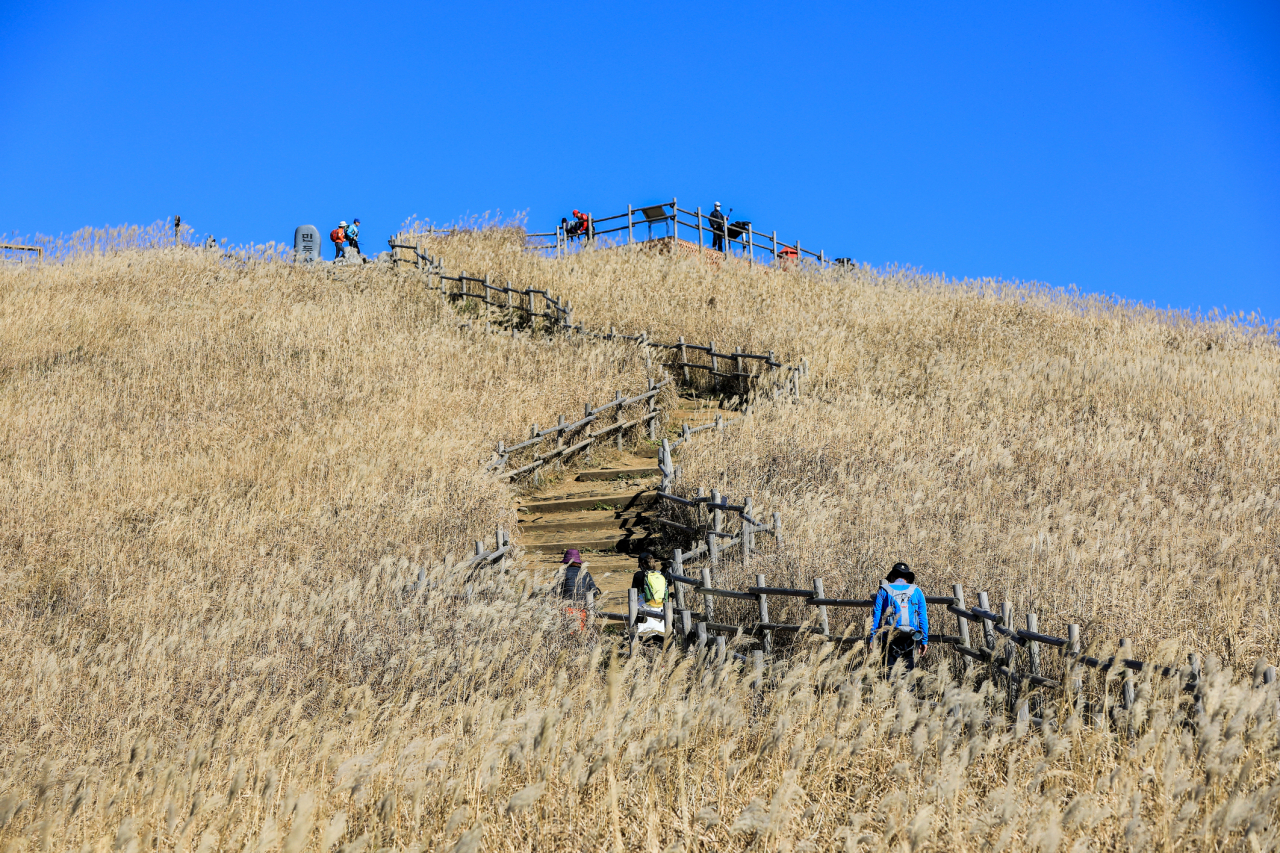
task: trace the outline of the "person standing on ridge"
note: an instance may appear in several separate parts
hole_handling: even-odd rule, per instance
[[[877,591],[873,604],[872,619],[873,630],[867,641],[873,646],[879,633],[886,675],[900,659],[906,671],[914,670],[916,644],[920,643],[920,656],[926,655],[929,641],[926,599],[922,591],[914,585],[915,577],[908,564],[898,562],[891,569]]]
[[[330,234],[330,238],[335,247],[335,261],[345,257],[344,249],[344,245],[346,238],[346,230],[347,225],[346,221],[341,221],[338,227],[332,230]]]
[[[725,251],[726,216],[721,210],[721,205],[718,201],[714,203],[714,209],[708,216],[712,232],[713,250],[723,252]]]
[[[346,228],[345,232],[347,241],[351,248],[355,250],[358,256],[361,254],[358,242],[360,220],[356,217],[351,225]]]

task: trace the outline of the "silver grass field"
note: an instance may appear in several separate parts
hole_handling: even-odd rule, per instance
[[[594,850],[1265,850],[1277,847],[1279,735],[1275,691],[1252,688],[1255,661],[1280,659],[1272,606],[1280,568],[1280,358],[1276,330],[1256,318],[1188,317],[1028,285],[945,281],[906,270],[790,271],[702,263],[629,248],[587,251],[557,262],[524,252],[518,228],[493,228],[444,239],[406,233],[457,269],[550,289],[588,326],[763,351],[812,368],[800,400],[757,399],[750,421],[681,449],[682,488],[715,487],[784,514],[786,539],[761,570],[788,586],[824,577],[828,595],[866,596],[893,560],[907,560],[928,592],[946,595],[955,581],[1037,614],[1049,634],[1078,622],[1099,653],[1130,636],[1137,657],[1178,666],[1193,651],[1207,660],[1202,710],[1168,680],[1138,676],[1138,702],[1123,726],[1099,725],[1056,695],[1043,696],[1046,728],[1006,719],[997,686],[939,648],[915,677],[887,683],[856,647],[798,643],[759,686],[752,671],[650,647],[633,656],[614,634],[576,628],[520,553],[506,568],[459,569],[472,541],[516,525],[512,487],[480,472],[494,445],[655,378],[639,348],[566,336],[486,334],[486,317],[425,290],[416,270],[301,268],[272,256],[113,245],[38,266],[0,266],[0,851]]]

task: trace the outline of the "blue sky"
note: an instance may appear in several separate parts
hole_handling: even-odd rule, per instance
[[[295,225],[361,217],[370,249],[412,214],[441,222],[488,211],[527,211],[532,228],[545,231],[575,206],[602,215],[675,197],[689,207],[718,200],[779,237],[879,265],[896,263],[950,275],[1034,280],[1174,307],[1217,307],[1280,317],[1280,7],[1273,3],[755,3],[294,3],[46,2],[0,11],[0,75],[9,96],[0,115],[0,232],[57,234],[88,225],[144,224],[178,213],[198,231],[239,243],[291,240]]]

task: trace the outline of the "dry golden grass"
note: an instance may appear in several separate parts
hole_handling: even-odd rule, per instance
[[[1275,329],[1185,317],[997,282],[948,283],[908,273],[767,271],[735,263],[722,269],[627,248],[578,254],[566,261],[545,260],[477,235],[436,243],[448,266],[486,267],[568,298],[587,326],[649,331],[659,340],[716,341],[718,347],[777,351],[786,361],[810,363],[805,398],[798,404],[758,405],[754,424],[694,443],[682,456],[686,487],[718,487],[782,510],[793,546],[777,571],[802,584],[824,576],[828,593],[864,597],[895,558],[909,561],[932,594],[948,594],[954,581],[1013,602],[1017,613],[1038,610],[1042,628],[1062,634],[1068,621],[1090,626],[1089,636],[1132,637],[1142,653],[1166,637],[1251,667],[1257,657],[1280,658],[1273,594],[1280,579],[1280,350]]]
[[[636,349],[459,331],[460,315],[405,276],[373,268],[327,274],[269,262],[228,263],[194,252],[148,251],[0,273],[0,569],[0,848],[19,850],[664,850],[1273,849],[1277,844],[1277,728],[1274,691],[1251,691],[1211,664],[1203,718],[1193,730],[1167,682],[1140,683],[1138,708],[1114,730],[1085,726],[1073,707],[1048,705],[1057,732],[1006,726],[998,695],[941,655],[911,691],[818,644],[796,649],[761,693],[735,665],[707,667],[671,649],[617,658],[610,637],[571,631],[553,599],[519,566],[464,574],[439,562],[512,517],[509,490],[477,472],[493,443],[647,379]],[[1212,324],[1171,324],[1152,314],[1016,291],[998,297],[906,276],[723,273],[632,252],[586,254],[558,264],[524,254],[499,230],[440,241],[448,268],[501,274],[570,297],[580,320],[809,359],[812,393],[800,403],[764,404],[734,439],[697,441],[682,454],[686,485],[723,483],[784,511],[791,544],[770,560],[774,575],[827,578],[828,592],[865,591],[886,559],[908,558],[931,589],[956,578],[1115,633],[1133,635],[1149,655],[1171,661],[1193,647],[1242,667],[1275,647],[1267,597],[1277,568],[1275,342]],[[411,590],[421,564],[429,583]]]

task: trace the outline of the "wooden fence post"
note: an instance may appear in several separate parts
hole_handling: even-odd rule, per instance
[[[721,509],[721,495],[716,489],[712,489],[712,533],[708,534],[710,546],[710,556],[712,556],[712,566],[717,565],[719,561],[719,537],[724,521],[724,515]]]
[[[957,615],[957,631],[963,647],[971,648],[969,636],[968,621],[963,617]],[[965,603],[963,588],[961,584],[953,584],[953,595],[956,599],[958,609],[964,610],[968,609]]]
[[[1007,680],[1008,697],[1010,708],[1017,710],[1020,690],[1020,684],[1017,676],[1016,665],[1017,646],[1011,638],[1005,638],[1006,651],[1003,657],[1004,664],[1009,670],[1010,676]],[[1012,606],[1010,601],[1003,601],[1001,611],[1001,623],[1007,629],[1012,628]]]
[[[825,605],[818,605],[818,612],[821,635],[829,637],[829,626],[827,609]],[[816,599],[825,599],[824,582],[823,578],[815,578],[813,581],[813,587]]]
[[[753,265],[754,257],[754,244],[752,227],[750,223],[747,224],[747,245],[748,263],[749,267]]]
[[[679,611],[681,623],[681,633],[686,649],[688,645],[688,638],[692,628],[691,615],[688,609],[685,594],[684,584],[676,580],[675,589],[676,605]],[[683,557],[682,549],[677,548],[673,550],[672,567],[672,574],[684,576]]]
[[[673,251],[675,245],[678,241],[678,210],[677,201],[673,196],[672,208],[672,226],[671,230],[673,246]]]
[[[649,397],[647,409],[647,414],[652,416],[649,420],[649,441],[657,441],[657,419],[656,414],[657,410],[656,395]],[[649,378],[648,383],[650,392],[654,391],[655,382],[653,378]]]
[[[991,620],[983,617],[982,622],[985,648],[989,651],[994,650],[995,644],[995,637]],[[988,596],[986,592],[978,592],[978,602],[979,608],[985,611],[990,612]]]
[[[723,663],[727,658],[727,653],[725,637],[718,634],[715,639],[716,653],[717,660]]]
[[[697,224],[698,232],[698,243],[700,251],[699,255],[701,260],[701,251],[704,245],[702,215],[700,205],[696,209]]]
[[[638,616],[639,603],[638,598],[638,590],[631,588],[628,591],[628,602],[627,623],[628,633],[632,643],[633,648],[637,639],[636,624]]]
[[[764,684],[764,653],[760,650],[752,650],[752,669],[753,673],[752,686],[754,690],[759,691],[763,690]]]
[[[735,348],[735,370],[734,385],[745,399],[746,394],[745,381],[743,374],[742,349],[740,345]]]
[[[1030,672],[1032,676],[1041,677],[1041,672],[1039,644],[1034,640],[1027,640],[1027,647]],[[1026,615],[1028,631],[1039,634],[1038,625],[1038,618],[1036,613],[1032,612]],[[1033,713],[1041,709],[1037,708],[1033,709]],[[1037,707],[1041,704],[1037,702]]]
[[[1131,654],[1131,639],[1121,637],[1116,655],[1116,664],[1120,666],[1124,674],[1122,685],[1122,707],[1126,710],[1131,710],[1135,700],[1135,693],[1131,671],[1121,663],[1121,659],[1128,659]]]
[[[719,392],[720,388],[720,377],[715,374],[718,372],[718,358],[715,349],[714,341],[710,341],[709,343],[712,377],[712,387],[715,392]]]
[[[1069,678],[1068,682],[1070,691],[1078,696],[1082,688],[1082,681],[1078,674],[1078,659],[1081,653],[1080,634],[1080,626],[1076,624],[1068,624],[1068,653],[1070,657],[1070,663],[1068,667]]]
[[[759,603],[759,619],[761,623],[767,624],[769,620],[766,594],[761,593],[758,595]],[[765,630],[762,632],[764,653],[772,655],[772,630]],[[761,587],[766,586],[766,577],[762,574],[756,574],[756,586]]]
[[[755,527],[748,519],[754,516],[753,500],[748,496],[744,501],[744,507],[742,529],[742,535],[744,550],[744,567],[750,551],[754,548]]]
[[[707,628],[705,622],[698,622],[696,626],[696,639],[695,648],[698,650],[704,650],[707,644]]]
[[[664,646],[671,641],[672,637],[674,623],[673,604],[670,594],[668,594],[663,603],[664,642]]]
[[[618,429],[616,436],[616,447],[619,452],[623,451],[624,442],[622,429]],[[618,422],[624,422],[622,406],[615,406],[615,412]],[[619,402],[624,398],[620,390],[615,392],[615,403]]]
[[[683,378],[685,384],[688,385],[690,382],[690,374],[687,365],[688,361],[686,349],[686,343],[684,337],[680,336],[678,340],[679,348],[679,357],[682,364]]]
[[[631,204],[628,204],[627,210],[628,226],[628,244],[632,244],[634,241],[633,233],[632,216],[633,213]]]
[[[704,592],[703,596],[704,602],[704,616],[706,622],[714,622],[714,617],[713,596]],[[713,588],[710,569],[707,567],[702,567],[700,573],[701,580],[703,588]]]
[[[776,511],[772,513],[773,525],[772,531],[775,539],[775,546],[781,546],[782,542],[782,533],[781,516],[780,512]]]

